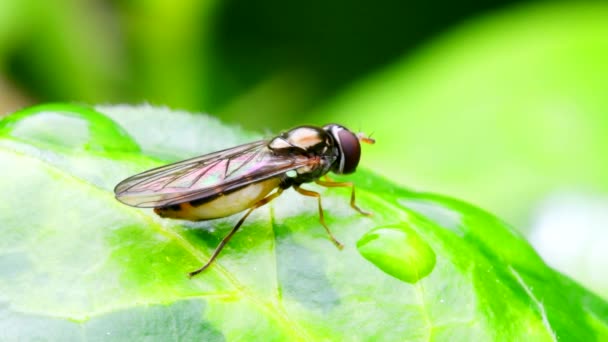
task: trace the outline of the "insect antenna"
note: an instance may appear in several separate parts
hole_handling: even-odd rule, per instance
[[[375,143],[375,139],[372,138],[373,132],[368,136],[363,133],[364,132],[360,132],[356,134],[356,135],[360,142],[362,142],[368,144],[373,144]]]

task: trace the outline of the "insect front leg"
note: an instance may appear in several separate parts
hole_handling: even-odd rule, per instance
[[[224,237],[213,253],[208,261],[200,268],[196,270],[189,273],[189,277],[192,277],[202,272],[211,265],[213,261],[217,258],[221,251],[224,247],[238,230],[244,222],[247,217],[256,209],[268,203],[277,197],[283,192],[283,188],[278,188],[276,192],[262,199],[253,205],[241,218],[230,232],[229,234]]]
[[[343,249],[343,244],[338,241],[333,235],[329,228],[325,222],[321,199],[321,195],[319,193],[301,188],[297,185],[293,185],[294,189],[299,193],[305,196],[316,197],[318,201],[319,219],[321,223],[327,232],[331,240],[339,249]]]
[[[370,216],[373,214],[372,213],[364,211],[357,206],[355,202],[355,187],[353,183],[351,182],[332,182],[316,180],[315,183],[322,186],[327,187],[349,187],[352,189],[351,194],[351,199],[350,203],[351,207],[360,213],[366,216]]]

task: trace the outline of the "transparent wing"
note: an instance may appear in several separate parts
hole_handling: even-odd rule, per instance
[[[119,183],[114,189],[117,199],[125,204],[137,207],[162,207],[212,196],[222,192],[233,191],[252,183],[273,177],[291,170],[314,163],[310,158],[303,156],[276,156],[266,146],[268,141],[258,141],[153,169],[144,172],[128,178]]]

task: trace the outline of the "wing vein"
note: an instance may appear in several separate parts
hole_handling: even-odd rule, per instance
[[[153,169],[128,178],[117,185],[115,190],[117,199],[126,204],[138,207],[163,207],[199,199],[209,198],[218,194],[234,191],[253,183],[281,175],[289,171],[305,165],[311,165],[311,159],[301,154],[285,155],[277,155],[267,147],[267,141],[259,141],[247,144]]]

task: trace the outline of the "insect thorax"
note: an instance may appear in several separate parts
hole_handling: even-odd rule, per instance
[[[333,139],[326,131],[320,128],[311,126],[301,126],[284,133],[271,140],[268,144],[268,148],[275,153],[290,156],[298,155],[310,159],[310,164],[296,169],[293,173],[288,172],[285,176],[281,186],[286,187],[314,181],[328,172],[338,157],[339,151],[335,146]]]
[[[268,145],[269,148],[279,154],[284,153],[290,154],[293,153],[314,156],[321,156],[326,154],[333,144],[333,140],[326,131],[319,127],[307,126],[301,126],[285,132],[271,140]]]

